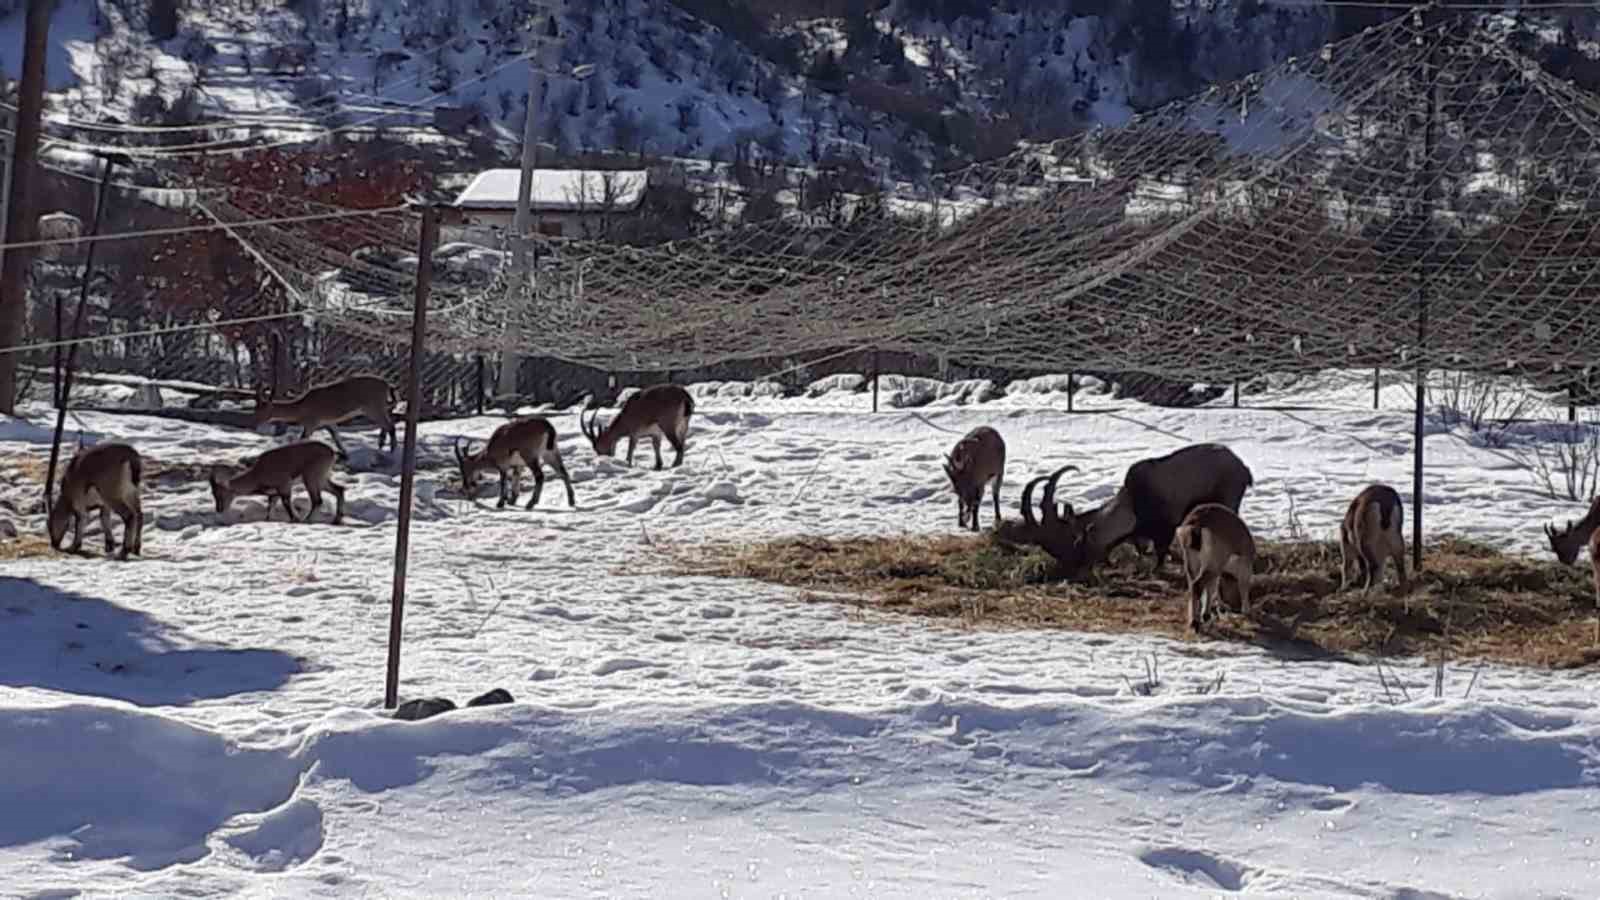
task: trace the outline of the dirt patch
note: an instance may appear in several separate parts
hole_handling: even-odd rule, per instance
[[[0,562],[11,561],[55,555],[45,535],[22,533],[18,538],[11,540],[0,540]]]
[[[1358,591],[1339,592],[1338,545],[1319,542],[1263,543],[1256,565],[1250,619],[1224,614],[1209,625],[1205,638],[1254,643],[1297,655],[1413,654],[1562,668],[1600,662],[1594,593],[1586,568],[1508,555],[1483,545],[1448,537],[1426,547],[1425,572],[1403,594],[1391,584],[1364,596]],[[1184,625],[1186,583],[1178,565],[1169,562],[1160,575],[1150,575],[1147,560],[1122,552],[1088,584],[1063,584],[1052,577],[1053,561],[1037,549],[1016,550],[985,535],[854,539],[796,538],[753,544],[656,545],[669,571],[679,574],[753,579],[805,589],[804,601],[851,602],[882,612],[947,620],[970,627],[1057,628],[1100,633],[1143,633],[1193,641]]]

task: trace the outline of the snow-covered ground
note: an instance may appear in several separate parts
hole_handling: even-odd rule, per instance
[[[1259,408],[1162,409],[1086,394],[1069,415],[1062,394],[1013,391],[994,401],[869,411],[870,395],[850,392],[801,399],[701,397],[683,469],[652,472],[646,443],[633,469],[593,457],[571,412],[552,412],[578,495],[574,511],[553,479],[536,511],[493,509],[492,475],[475,504],[458,496],[450,446],[456,435],[487,436],[497,418],[430,423],[422,427],[400,694],[465,699],[504,686],[518,701],[407,723],[384,718],[381,708],[398,475],[371,432],[342,432],[353,453],[347,525],[262,523],[263,502],[246,500],[219,518],[203,481],[147,477],[145,557],[126,562],[56,556],[0,563],[0,890],[7,896],[99,895],[685,897],[1200,897],[1236,892],[1295,897],[1593,897],[1600,883],[1600,726],[1592,674],[1484,667],[1464,700],[1471,668],[1451,668],[1441,701],[1421,660],[1394,661],[1414,700],[1390,703],[1372,666],[1286,660],[1252,647],[1138,637],[968,630],[789,600],[793,592],[763,584],[657,575],[649,543],[813,533],[950,532],[956,515],[937,460],[967,428],[992,423],[1009,443],[1008,515],[1025,478],[1071,460],[1085,470],[1071,499],[1104,499],[1130,461],[1200,440],[1227,441],[1257,476],[1243,510],[1258,534],[1328,536],[1348,499],[1371,479],[1391,482],[1410,504],[1410,395],[1391,387],[1375,413],[1367,383],[1329,379],[1250,398]],[[1582,509],[1541,497],[1514,455],[1434,423],[1428,439],[1428,526],[1538,553],[1541,522]],[[271,437],[131,414],[81,416],[88,441],[131,440],[156,469],[239,459],[268,447]],[[0,461],[48,452],[49,414],[40,408],[26,421],[0,420]],[[0,499],[27,510],[38,488],[18,482],[0,486]]]

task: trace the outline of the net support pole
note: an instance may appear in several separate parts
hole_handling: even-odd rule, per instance
[[[484,411],[485,368],[486,364],[484,356],[480,354],[477,358],[476,365],[476,414],[482,416]]]
[[[53,352],[52,377],[52,398],[57,409],[63,407],[62,386],[66,346],[62,342],[66,339],[65,316],[65,292],[58,290],[52,290],[54,311],[54,340],[58,343]]]
[[[47,510],[51,508],[53,487],[58,464],[71,384],[72,371],[76,361],[79,345],[76,340],[83,330],[83,321],[94,270],[95,253],[99,242],[92,239],[98,235],[104,216],[112,175],[117,162],[126,158],[115,154],[103,156],[104,170],[97,193],[95,209],[88,233],[89,240],[85,255],[85,260],[78,304],[74,312],[71,336],[73,341],[66,349],[57,398],[57,413],[44,489]],[[57,311],[59,316],[60,305],[58,293]]]
[[[23,241],[37,234],[33,219],[36,201],[37,162],[40,140],[47,57],[50,49],[49,33],[54,5],[50,0],[28,0],[26,9],[16,116],[11,161],[7,169],[6,241]],[[11,348],[21,343],[27,316],[27,275],[36,251],[24,248],[6,253],[0,263],[0,347]],[[0,413],[14,415],[17,396],[17,374],[21,353],[0,353]]]
[[[407,428],[402,457],[402,476],[398,511],[385,692],[385,709],[396,708],[398,700],[399,667],[414,482],[420,396],[420,378],[426,327],[426,307],[431,287],[434,248],[438,237],[438,218],[436,209],[429,205],[423,207],[419,243],[419,259],[415,288],[406,413]]]
[[[879,382],[881,374],[879,351],[875,346],[872,351],[872,410],[874,413],[878,412],[879,406]]]
[[[1426,397],[1426,360],[1428,329],[1431,249],[1425,242],[1432,232],[1435,137],[1437,102],[1435,54],[1439,37],[1431,34],[1429,39],[1434,41],[1423,61],[1423,87],[1426,92],[1426,102],[1422,164],[1421,219],[1420,232],[1424,240],[1417,295],[1417,337],[1418,353],[1415,382],[1413,485],[1413,569],[1416,574],[1422,572],[1424,503],[1424,420]]]

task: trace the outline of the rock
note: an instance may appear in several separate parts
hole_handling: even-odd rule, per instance
[[[19,535],[18,531],[14,523],[7,519],[0,518],[0,541],[17,539]]]
[[[496,688],[472,699],[467,702],[466,707],[474,707],[491,705],[506,704],[514,702],[511,694],[503,688]]]
[[[393,716],[397,720],[417,721],[429,718],[456,709],[456,705],[447,698],[436,697],[410,700],[400,705],[396,710]]]

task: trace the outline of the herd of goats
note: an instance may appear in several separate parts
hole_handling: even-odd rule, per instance
[[[1197,632],[1221,605],[1223,587],[1233,589],[1240,612],[1247,615],[1256,548],[1250,529],[1239,516],[1240,502],[1255,478],[1232,450],[1216,443],[1195,444],[1130,466],[1117,493],[1106,503],[1082,513],[1054,499],[1059,479],[1078,468],[1069,465],[1028,482],[1022,494],[1021,523],[1002,519],[999,498],[1005,465],[1006,445],[995,429],[983,425],[962,436],[942,464],[958,501],[958,526],[976,531],[985,488],[991,490],[997,538],[1012,545],[1036,545],[1055,559],[1066,578],[1079,578],[1125,542],[1152,556],[1152,573],[1160,570],[1175,542],[1188,584],[1188,627]],[[225,513],[237,496],[265,495],[269,519],[275,500],[291,521],[307,519],[321,506],[323,490],[335,496],[334,525],[342,522],[345,489],[332,480],[334,462],[346,454],[334,426],[364,414],[380,427],[378,449],[396,446],[394,389],[382,377],[357,376],[310,389],[294,401],[278,402],[258,394],[251,421],[253,427],[280,422],[302,427],[298,441],[266,451],[240,473],[214,466],[209,476],[217,514]],[[69,524],[75,535],[69,552],[80,551],[84,515],[98,506],[107,555],[116,552],[109,515],[114,511],[125,524],[120,558],[142,553],[141,456],[127,443],[108,443],[80,449],[65,468],[58,492],[46,503],[50,545],[60,550]],[[569,506],[576,506],[572,485],[558,449],[555,429],[545,417],[527,416],[499,425],[481,450],[454,446],[463,492],[472,497],[481,474],[492,468],[499,474],[499,508],[517,502],[522,467],[530,469],[535,482],[527,510],[538,505],[548,465],[564,483]],[[1352,564],[1365,592],[1382,582],[1386,563],[1393,561],[1402,590],[1407,586],[1401,498],[1391,486],[1373,483],[1353,497],[1340,524],[1341,590],[1349,588]],[[607,425],[580,414],[580,428],[598,456],[612,456],[625,437],[630,467],[638,438],[651,439],[657,470],[663,467],[660,443],[664,437],[675,451],[674,468],[682,463],[694,401],[687,389],[661,383],[635,393]],[[1600,604],[1600,497],[1584,517],[1560,530],[1544,526],[1550,545],[1563,564],[1571,565],[1583,548],[1589,549],[1597,599]],[[311,508],[298,520],[290,499],[294,480],[303,482]],[[325,427],[338,450],[309,437]],[[1032,496],[1039,484],[1045,485],[1036,516]]]

